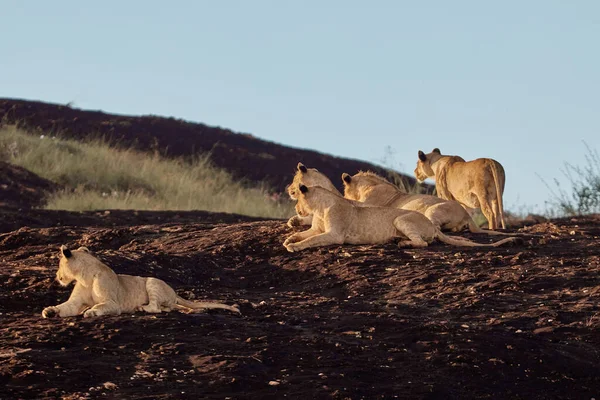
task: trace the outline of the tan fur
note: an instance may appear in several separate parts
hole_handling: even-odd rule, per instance
[[[288,194],[292,200],[297,200],[299,195],[298,188],[301,183],[307,186],[317,186],[322,187],[332,192],[337,194],[341,197],[342,195],[333,184],[330,179],[316,169],[306,167],[303,163],[298,163],[292,183],[286,187]],[[290,227],[294,227],[307,225],[307,226],[312,224],[312,216],[309,212],[302,215],[298,212],[298,207],[296,207],[297,215],[290,218],[286,224]]]
[[[444,199],[457,201],[466,208],[480,208],[487,220],[490,229],[496,229],[501,225],[505,230],[506,226],[504,218],[502,199],[505,181],[505,173],[502,165],[493,159],[481,158],[467,162],[459,156],[442,155],[438,149],[434,149],[429,155],[419,151],[419,157],[415,171],[416,178],[421,182],[429,177],[435,179],[437,195]]]
[[[353,244],[371,244],[384,243],[396,238],[406,239],[399,242],[398,246],[425,247],[436,238],[445,243],[455,245],[472,247],[477,246],[490,246],[495,247],[505,243],[515,241],[516,238],[507,238],[492,244],[479,244],[463,238],[453,237],[445,235],[437,228],[423,215],[417,212],[387,207],[360,207],[330,191],[319,186],[307,187],[301,184],[297,190],[298,209],[305,213],[309,213],[313,215],[312,227],[305,231],[292,234],[283,242],[286,249],[291,252],[298,251],[311,247],[348,243]]]
[[[439,229],[457,232],[466,227],[473,233],[483,233],[491,235],[507,235],[509,234],[490,230],[483,230],[475,223],[467,212],[458,202],[424,194],[409,194],[402,191],[396,186],[377,174],[370,172],[360,172],[352,176],[343,173],[342,178],[344,186],[344,198],[363,202],[368,205],[392,207],[415,211],[422,213]]]
[[[195,302],[186,300],[178,296],[168,284],[157,278],[145,277],[117,274],[110,268],[95,257],[84,247],[71,251],[63,245],[60,250],[59,268],[57,272],[57,280],[62,286],[66,286],[75,281],[75,286],[68,300],[62,304],[45,308],[42,312],[42,317],[47,318],[55,316],[66,317],[78,315],[82,313],[84,317],[91,317],[105,315],[118,315],[122,313],[132,313],[139,310],[151,313],[159,313],[163,311],[169,311],[174,308],[205,309],[212,308],[225,309],[239,314],[239,308],[222,304],[209,302]]]

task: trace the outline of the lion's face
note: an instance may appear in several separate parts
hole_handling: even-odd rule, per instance
[[[314,168],[308,168],[301,163],[298,163],[297,170],[294,176],[293,182],[285,189],[292,200],[297,200],[299,196],[298,189],[299,185],[303,184],[307,186],[318,186],[327,188],[331,186],[330,180],[323,174]]]
[[[61,286],[67,286],[76,279],[72,270],[79,268],[78,266],[82,261],[82,256],[85,254],[89,254],[89,250],[85,247],[80,247],[79,249],[71,251],[64,245],[60,247],[59,262],[59,268],[56,275],[56,279]]]
[[[435,174],[431,167],[432,157],[440,155],[440,151],[436,148],[430,153],[426,154],[421,151],[418,152],[418,158],[416,167],[414,171],[415,176],[418,182],[421,183],[429,177],[433,177]]]
[[[433,172],[430,165],[427,163],[423,163],[425,162],[418,161],[414,173],[417,180],[420,183],[424,182],[429,176],[433,176]]]
[[[59,268],[56,275],[56,279],[61,286],[67,286],[75,279],[71,272],[70,263],[69,259],[61,255],[59,263]]]
[[[296,184],[292,183],[286,187],[286,191],[291,199],[293,200],[297,200],[298,198],[298,189]]]

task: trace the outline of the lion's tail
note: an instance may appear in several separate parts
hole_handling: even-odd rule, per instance
[[[443,234],[442,232],[438,230],[436,237],[441,241],[447,244],[458,246],[475,247],[497,247],[502,245],[506,243],[513,242],[522,241],[522,239],[517,237],[511,237],[500,240],[496,242],[487,244],[477,243],[465,238],[456,236],[451,236]]]
[[[473,219],[469,216],[468,223],[468,227],[470,232],[480,234],[497,235],[510,236],[514,236],[514,235],[510,233],[500,232],[492,230],[489,230],[483,229],[476,224]]]
[[[235,306],[229,306],[224,304],[212,302],[200,302],[190,301],[183,298],[177,295],[177,305],[183,306],[187,308],[196,310],[201,309],[223,309],[231,311],[240,314],[239,308]]]
[[[507,229],[506,228],[503,211],[503,200],[504,180],[501,185],[499,180],[500,176],[498,169],[499,164],[495,161],[491,159],[490,166],[491,170],[495,184],[496,189],[497,201],[497,205],[498,209],[497,215],[501,223],[503,229]]]

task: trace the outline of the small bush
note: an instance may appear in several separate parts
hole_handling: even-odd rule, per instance
[[[0,128],[0,160],[21,166],[44,178],[60,184],[67,188],[52,195],[48,200],[47,208],[79,211],[102,209],[177,210],[201,210],[236,213],[253,216],[284,218],[293,213],[291,203],[283,196],[271,195],[265,187],[249,188],[233,179],[229,173],[212,165],[208,155],[200,155],[195,160],[173,159],[129,149],[125,150],[117,148],[102,140],[82,142],[41,135],[31,135],[12,126]]]
[[[553,190],[542,178],[542,180],[551,192],[551,199],[547,202],[550,207],[549,214],[558,216],[563,215],[581,215],[595,213],[600,213],[600,157],[596,149],[591,149],[584,141],[587,151],[584,157],[585,161],[585,166],[577,166],[567,162],[564,163],[564,167],[561,171],[570,183],[570,190],[563,189],[557,179],[553,179],[557,190]]]

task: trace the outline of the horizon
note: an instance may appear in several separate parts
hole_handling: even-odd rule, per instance
[[[512,0],[499,6],[468,1],[403,4],[386,0],[370,6],[357,2],[309,2],[299,6],[268,1],[231,5],[184,1],[170,7],[158,1],[92,4],[64,1],[58,4],[10,2],[4,9],[6,21],[0,31],[12,39],[0,45],[6,60],[0,67],[1,97],[72,105],[76,108],[123,115],[155,115],[178,118],[243,133],[279,144],[382,165],[412,176],[418,150],[429,152],[433,148],[468,159],[487,157],[497,159],[506,169],[505,209],[514,211],[525,206],[528,212],[541,212],[550,195],[541,177],[554,189],[554,178],[568,188],[568,181],[561,172],[565,162],[585,166],[586,143],[592,150],[600,148],[600,96],[600,56],[593,51],[600,33],[600,4],[588,0],[571,3],[533,1],[523,4]]]

